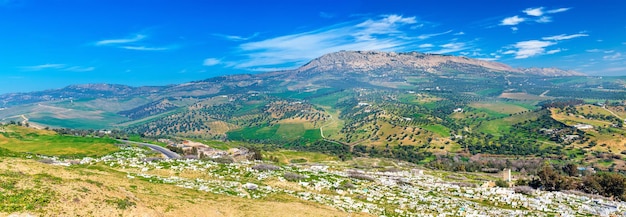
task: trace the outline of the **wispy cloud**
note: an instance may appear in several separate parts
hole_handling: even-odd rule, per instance
[[[437,36],[448,34],[452,32],[454,30],[450,30],[443,32],[439,33],[425,34],[420,35],[416,38],[423,40]]]
[[[113,39],[109,39],[103,40],[96,42],[96,45],[103,46],[101,45],[106,45],[123,44],[137,42],[142,40],[146,38],[146,36],[141,34],[138,34],[133,37],[129,38]]]
[[[531,40],[527,41],[524,41],[518,42],[513,46],[518,49],[515,53],[515,59],[524,59],[530,57],[539,55],[544,54],[546,46],[547,47],[556,44],[555,42],[544,41],[536,40]]]
[[[540,38],[543,40],[534,40],[522,41],[518,42],[511,46],[516,50],[507,50],[501,54],[511,54],[515,55],[515,59],[523,59],[535,56],[547,54],[553,54],[561,52],[567,50],[559,48],[546,51],[546,48],[558,44],[560,41],[572,39],[580,37],[584,37],[588,36],[587,34],[579,33],[570,35],[564,34],[544,37]]]
[[[605,60],[614,61],[621,60],[625,59],[621,53],[617,52],[617,53],[610,55],[603,56],[604,61]]]
[[[470,48],[463,42],[452,42],[450,43],[445,44],[438,46],[442,49],[439,50],[430,52],[431,53],[443,54],[461,51]]]
[[[588,34],[578,33],[579,34],[574,34],[568,35],[564,34],[553,36],[546,37],[542,37],[543,40],[551,40],[555,41],[566,40],[580,37],[584,37],[588,36]]]
[[[40,65],[28,66],[20,67],[22,70],[27,71],[38,71],[50,69],[60,69],[66,67],[66,65],[64,64],[42,64]]]
[[[288,67],[293,67],[303,64],[312,59],[328,53],[344,50],[370,50],[393,51],[404,51],[418,48],[419,36],[409,34],[416,31],[410,28],[422,24],[416,17],[407,17],[391,14],[365,20],[355,20],[301,33],[280,36],[263,40],[243,43],[239,45],[236,52],[244,59],[232,67],[255,70],[264,70]],[[436,36],[432,34],[421,34],[425,35]]]
[[[558,8],[556,9],[548,10],[547,13],[551,14],[564,12],[569,10],[572,8]]]
[[[221,60],[214,58],[208,58],[204,60],[203,63],[204,66],[212,66],[217,65],[221,63]]]
[[[542,16],[544,12],[543,11],[544,8],[543,7],[540,7],[536,8],[530,8],[523,10],[524,13],[530,16]]]
[[[595,48],[597,49],[590,49],[586,50],[586,52],[593,53],[604,53],[606,54],[613,53],[616,51],[614,50],[607,50],[599,49]]]
[[[547,51],[546,54],[553,54],[558,53],[562,51],[563,51],[563,50],[559,48],[560,49],[555,49]]]
[[[214,35],[228,40],[235,41],[245,41],[250,40],[257,37],[261,33],[257,32],[256,32],[250,36],[247,37],[235,35],[215,34]]]
[[[97,41],[95,44],[97,46],[110,46],[114,47],[128,50],[145,51],[159,51],[170,50],[177,47],[175,46],[160,47],[158,46],[149,46],[143,41],[149,37],[143,34],[137,34],[127,38],[109,39]]]
[[[525,21],[527,19],[523,18],[522,18],[516,15],[516,16],[506,18],[501,21],[500,25],[516,25]]]
[[[552,18],[548,16],[543,16],[535,20],[535,22],[542,23],[547,23],[552,22]]]
[[[427,44],[422,44],[417,47],[419,48],[430,48],[434,47],[434,45],[429,43],[425,43]]]
[[[147,51],[160,51],[169,50],[172,48],[166,47],[155,47],[137,46],[121,46],[119,47],[125,49],[130,50]]]
[[[65,64],[43,64],[39,65],[29,66],[19,67],[24,71],[38,71],[51,70],[60,71],[79,72],[87,72],[95,70],[95,67],[70,66],[69,66]]]
[[[567,11],[572,8],[559,8],[545,11],[545,7],[537,7],[535,8],[528,8],[522,11],[525,15],[530,17],[521,17],[517,15],[511,17],[507,17],[502,20],[499,25],[504,26],[514,26],[524,22],[530,21],[534,21],[538,23],[549,23],[553,21],[552,16],[545,16],[548,14],[552,14],[559,13]],[[513,31],[517,31],[517,29],[513,29]]]
[[[69,67],[62,69],[63,71],[78,72],[87,72],[95,70],[95,67],[84,67],[76,66],[73,66]]]

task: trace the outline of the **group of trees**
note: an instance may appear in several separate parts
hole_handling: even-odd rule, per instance
[[[582,191],[586,193],[595,194],[620,200],[626,201],[626,178],[623,174],[607,172],[593,173],[587,172],[581,173],[576,165],[573,164],[557,165],[545,163],[542,168],[538,170],[535,178],[528,180],[523,179],[518,181],[517,185],[528,185],[535,188],[540,188],[549,191],[576,190]]]

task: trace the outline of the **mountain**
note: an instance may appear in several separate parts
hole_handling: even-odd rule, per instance
[[[410,73],[418,71],[427,73],[438,74],[445,74],[448,69],[461,69],[478,67],[490,72],[497,73],[512,73],[551,76],[585,76],[585,74],[580,72],[563,70],[555,68],[521,68],[517,69],[501,63],[457,56],[434,54],[428,54],[416,52],[401,53],[391,52],[367,51],[341,51],[327,54],[313,60],[296,70],[297,72],[308,71],[314,71],[318,72],[331,71],[354,72],[372,72],[384,70],[392,71],[398,73]]]
[[[371,51],[342,51],[324,55],[313,60],[296,70],[300,72],[305,71],[314,71],[319,72],[328,71],[359,72],[363,73],[384,70],[389,70],[400,73],[406,73],[418,71],[427,73],[438,74],[444,73],[443,68],[448,67],[481,67],[492,72],[513,72],[520,73],[521,71],[504,64],[462,57],[436,54],[427,54],[415,52],[403,53]]]
[[[210,78],[204,80],[172,85],[135,87],[111,84],[92,84],[72,85],[64,88],[26,93],[15,93],[0,95],[0,117],[4,121],[12,120],[21,121],[26,117],[31,121],[54,127],[77,127],[82,128],[123,127],[175,112],[186,111],[204,101],[223,95],[232,100],[247,99],[250,93],[271,94],[285,99],[294,98],[309,100],[318,97],[356,88],[379,90],[413,91],[436,90],[454,93],[473,93],[473,97],[497,97],[502,95],[509,98],[510,93],[520,92],[533,95],[543,95],[551,97],[564,97],[582,90],[586,87],[595,88],[602,86],[602,90],[583,92],[587,95],[609,96],[614,95],[619,99],[620,92],[611,93],[606,91],[622,87],[622,83],[591,79],[583,84],[560,83],[556,85],[546,82],[545,78],[579,76],[584,74],[552,68],[516,68],[500,63],[456,56],[410,52],[404,53],[369,51],[341,51],[321,56],[296,69],[254,74],[229,75]],[[216,124],[227,130],[237,129],[242,124],[234,124],[225,120]],[[171,117],[185,117],[192,121],[194,114],[185,115],[176,114]],[[211,126],[204,126],[196,129],[198,134]],[[202,110],[202,114],[216,114]],[[221,130],[218,134],[224,135],[225,131]],[[71,120],[73,124],[66,124]]]
[[[545,76],[587,76],[583,73],[577,72],[578,71],[568,70],[564,70],[556,68],[541,68],[534,67],[530,68],[523,68],[519,69],[521,72],[529,74]]]
[[[429,77],[444,76],[453,76],[462,74],[480,77],[489,77],[503,75],[571,76],[586,76],[583,73],[552,68],[521,68],[517,69],[501,63],[456,56],[411,52],[405,53],[370,51],[342,51],[327,54],[313,60],[297,69],[249,75],[248,74],[223,76],[178,85],[133,87],[124,85],[108,84],[89,84],[73,85],[60,89],[42,91],[26,93],[13,93],[0,95],[0,106],[8,106],[31,103],[69,99],[124,97],[155,95],[172,97],[195,96],[207,95],[236,90],[241,88],[254,87],[262,88],[267,85],[282,86],[293,88],[300,88],[322,83],[326,85],[332,85],[332,80],[355,80],[365,85],[369,83],[380,86],[380,82],[406,80],[406,76],[420,75]],[[340,83],[354,83],[350,81]]]

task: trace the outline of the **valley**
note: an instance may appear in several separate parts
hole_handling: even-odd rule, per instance
[[[349,213],[357,215],[416,216],[423,214],[469,215],[551,215],[558,213],[577,215],[599,215],[624,212],[626,160],[626,77],[590,77],[577,72],[550,68],[513,68],[504,64],[448,55],[362,51],[341,51],[319,57],[297,69],[253,74],[222,76],[188,83],[149,87],[135,87],[107,84],[73,85],[62,89],[1,95],[0,147],[4,154],[3,161],[18,166],[6,168],[3,173],[10,174],[42,166],[49,169],[49,175],[76,186],[58,191],[41,182],[40,171],[24,174],[23,188],[5,187],[3,191],[20,196],[20,190],[51,192],[39,206],[0,211],[5,212],[66,212],[70,215],[91,215],[76,208],[81,202],[66,207],[50,199],[84,196],[92,204],[104,201],[103,208],[124,216],[150,212],[156,215],[197,215],[183,208],[209,202],[205,210],[215,211],[217,216],[266,216],[274,215],[263,207],[270,203],[287,209],[281,216],[297,210],[306,213],[333,216]],[[166,159],[145,147],[134,147],[135,142],[155,144],[176,153]],[[110,192],[123,188],[118,201],[111,202],[90,192]],[[99,186],[75,177],[82,173],[89,174],[103,184]],[[154,202],[146,199],[177,194],[165,202]],[[220,209],[219,203],[231,204],[239,209]],[[510,170],[513,175],[511,181],[502,174]],[[231,156],[234,149],[241,151],[241,156]],[[102,181],[104,176],[114,176],[112,180]],[[204,153],[228,153],[213,156]],[[81,193],[74,189],[90,189]]]

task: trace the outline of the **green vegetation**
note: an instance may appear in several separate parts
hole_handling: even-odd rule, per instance
[[[80,156],[100,156],[108,154],[118,150],[115,140],[106,138],[98,138],[82,137],[58,135],[51,131],[29,129],[24,127],[14,126],[10,125],[5,127],[5,132],[0,133],[0,147],[15,152],[24,152],[46,155],[73,157]]]
[[[35,186],[26,186],[23,184],[30,182],[31,179],[34,183],[40,183],[46,179],[50,175],[37,175],[33,176],[19,172],[16,172],[0,170],[0,212],[11,213],[15,212],[32,211],[39,210],[43,208],[55,198],[55,194],[49,188],[41,186],[40,184],[36,184]]]

